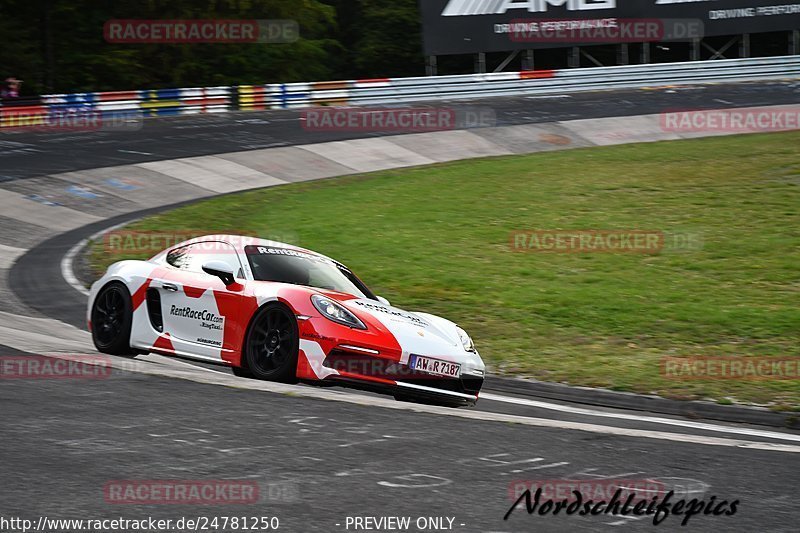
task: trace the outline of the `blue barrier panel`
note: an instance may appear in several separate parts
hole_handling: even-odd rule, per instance
[[[151,99],[176,99],[181,97],[183,89],[160,89],[162,90],[142,91],[144,98]]]
[[[148,116],[173,116],[181,114],[181,108],[177,107],[171,107],[169,108],[151,109],[147,111]]]
[[[70,94],[60,95],[64,103],[93,103],[99,100],[95,93],[77,93],[75,94]]]
[[[286,108],[293,102],[298,101],[309,100],[311,97],[311,92],[298,93],[289,91],[286,84],[279,84],[279,94],[277,97],[280,103],[280,107]]]
[[[95,104],[90,102],[71,102],[67,103],[51,103],[46,105],[51,112],[55,111],[68,112],[73,111],[77,112],[78,111],[89,111],[95,109]]]

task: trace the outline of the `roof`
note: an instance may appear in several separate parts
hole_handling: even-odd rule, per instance
[[[259,237],[227,234],[215,234],[196,237],[177,244],[170,248],[176,248],[182,246],[199,242],[218,241],[230,244],[238,251],[244,253],[245,246],[265,246],[288,249],[313,255],[324,258],[337,263],[335,260],[320,253],[287,243],[258,238]]]

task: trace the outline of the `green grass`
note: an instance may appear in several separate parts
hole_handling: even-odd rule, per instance
[[[468,329],[492,371],[574,384],[664,395],[670,397],[769,404],[776,409],[800,409],[800,381],[677,381],[662,379],[658,367],[662,356],[718,355],[723,356],[800,355],[800,133],[795,132],[581,149],[541,154],[475,160],[270,188],[206,201],[138,222],[131,228],[145,230],[185,229],[290,236],[296,244],[325,253],[346,263],[377,292],[403,308],[442,314]],[[530,229],[646,229],[702,236],[702,250],[667,250],[658,255],[513,253],[509,247],[510,232]],[[101,246],[94,246],[91,264],[98,270],[121,257],[104,255]]]

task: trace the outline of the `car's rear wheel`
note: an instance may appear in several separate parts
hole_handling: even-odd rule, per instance
[[[244,359],[247,366],[243,371],[249,371],[254,378],[289,383],[297,383],[296,373],[299,345],[299,339],[297,321],[293,313],[285,305],[278,303],[270,303],[259,310],[252,321],[246,337]]]
[[[112,282],[101,289],[94,301],[91,314],[92,335],[94,344],[99,352],[114,355],[135,355],[135,351],[130,348],[130,341],[133,309],[131,296],[125,285],[119,282]]]

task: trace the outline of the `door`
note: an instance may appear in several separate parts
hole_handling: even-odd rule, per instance
[[[236,250],[227,243],[209,241],[193,244],[174,250],[167,255],[168,268],[165,276],[151,285],[160,293],[164,332],[168,334],[176,351],[217,360],[223,359],[224,352],[231,352],[238,344],[235,334],[239,331],[238,324],[242,307],[240,300],[244,297],[243,271]],[[232,267],[238,281],[227,287],[219,278],[202,271],[202,265],[210,261],[223,261]]]

